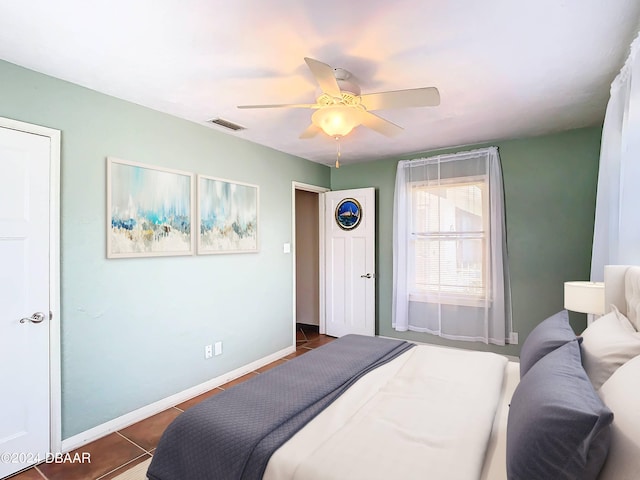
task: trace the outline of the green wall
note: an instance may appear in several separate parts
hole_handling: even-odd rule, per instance
[[[331,173],[327,167],[269,149],[220,132],[0,61],[0,116],[62,130],[61,188],[62,392],[63,439],[225,373],[292,345],[292,255],[283,253],[283,243],[291,241],[291,185],[293,180],[328,187]],[[106,220],[105,160],[107,156],[260,185],[259,254],[216,255],[106,260],[105,255]],[[204,345],[223,340],[223,355],[212,360],[204,360]]]
[[[376,331],[379,335],[481,350],[488,350],[511,355],[518,355],[522,343],[528,334],[540,321],[563,308],[563,282],[570,280],[585,280],[589,277],[601,128],[594,127],[534,138],[496,142],[420,154],[393,159],[342,166],[331,170],[331,189],[336,190],[372,186],[376,188],[377,237],[376,256],[378,278],[377,282]],[[425,333],[394,331],[391,326],[392,284],[392,233],[393,201],[396,167],[399,160],[418,158],[442,153],[469,150],[489,145],[498,146],[503,168],[509,261],[511,279],[514,329],[519,335],[519,344],[501,347],[472,342],[455,342]],[[573,328],[579,333],[586,326],[584,316],[571,314]]]

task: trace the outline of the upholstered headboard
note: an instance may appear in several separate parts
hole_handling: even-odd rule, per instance
[[[606,265],[604,271],[605,295],[605,312],[611,311],[611,304],[615,305],[632,323],[637,324],[637,320],[640,316],[640,266],[616,265]]]
[[[625,295],[627,306],[627,316],[634,325],[638,325],[638,319],[640,316],[640,267],[635,266],[628,269],[625,275]]]

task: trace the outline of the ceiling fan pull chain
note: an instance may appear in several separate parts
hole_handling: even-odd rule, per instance
[[[335,165],[335,168],[339,168],[340,166],[339,160],[341,155],[340,146],[340,141],[339,143],[340,137],[336,135],[335,139],[337,143],[337,153]]]

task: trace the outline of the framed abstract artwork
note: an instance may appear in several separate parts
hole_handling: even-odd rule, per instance
[[[206,176],[198,174],[198,190],[197,212],[198,223],[197,254],[249,253],[258,251],[259,186],[255,185]]]
[[[107,258],[119,258],[180,255],[192,255],[194,242],[192,228],[192,215],[194,204],[194,174],[121,160],[108,156],[107,161]]]

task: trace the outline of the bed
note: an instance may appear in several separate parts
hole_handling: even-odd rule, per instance
[[[280,480],[397,479],[459,479],[508,480],[565,479],[630,480],[640,478],[640,415],[636,415],[640,394],[640,267],[608,266],[605,272],[605,297],[610,311],[592,324],[578,338],[569,325],[566,310],[541,321],[522,346],[520,363],[496,354],[413,344],[391,339],[346,336],[213,397],[180,415],[164,432],[147,473],[150,480],[247,479]]]

